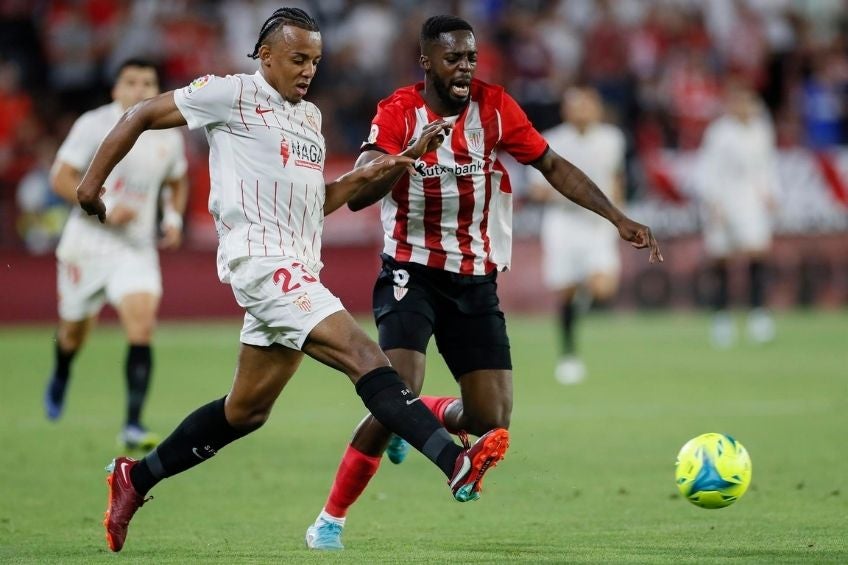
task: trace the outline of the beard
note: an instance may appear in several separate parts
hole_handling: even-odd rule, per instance
[[[449,85],[437,80],[433,80],[432,82],[435,91],[440,100],[455,114],[460,112],[468,103],[470,98],[470,90],[469,95],[463,98],[459,98],[451,94]]]

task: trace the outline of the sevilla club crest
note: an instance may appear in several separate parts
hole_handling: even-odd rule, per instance
[[[305,312],[310,312],[312,307],[310,299],[307,293],[303,293],[294,300],[294,304],[300,309]]]
[[[280,144],[280,154],[282,163],[285,168],[288,161],[290,153],[290,148],[289,143],[286,137],[282,137]]]

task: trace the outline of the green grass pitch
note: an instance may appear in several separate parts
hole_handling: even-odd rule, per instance
[[[716,352],[707,346],[708,318],[694,314],[606,315],[589,318],[579,335],[591,378],[580,386],[562,387],[552,379],[557,337],[553,319],[509,316],[515,368],[515,400],[511,448],[502,464],[489,475],[480,502],[454,503],[441,474],[417,453],[399,467],[385,462],[362,499],[351,511],[343,539],[348,549],[338,554],[311,553],[304,548],[303,533],[322,506],[344,446],[364,410],[346,378],[308,359],[281,397],[267,426],[224,450],[214,460],[155,487],[152,500],[135,517],[123,552],[116,556],[107,551],[101,522],[106,500],[105,465],[117,454],[115,440],[124,413],[123,339],[116,327],[99,327],[77,360],[63,420],[54,424],[44,420],[41,395],[51,361],[51,327],[0,327],[0,563],[345,563],[720,563],[848,563],[848,314],[798,312],[778,316],[778,341],[762,348],[742,343],[730,351]],[[156,337],[154,383],[145,421],[155,430],[166,435],[192,409],[227,392],[233,373],[240,321],[162,325]],[[672,476],[676,451],[691,437],[707,431],[729,432],[744,444],[753,458],[753,486],[737,504],[722,510],[701,510],[678,496]],[[439,357],[432,356],[428,371],[427,394],[452,394],[457,390]]]

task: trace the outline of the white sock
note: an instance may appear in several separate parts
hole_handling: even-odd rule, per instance
[[[341,517],[341,518],[333,516],[327,513],[325,509],[322,509],[316,521],[322,520],[340,525],[340,526],[344,526],[346,517]]]

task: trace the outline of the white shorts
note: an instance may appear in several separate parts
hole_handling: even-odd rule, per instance
[[[542,256],[542,271],[544,284],[550,289],[559,290],[585,282],[593,275],[602,274],[617,276],[620,270],[619,235],[613,226],[599,223],[593,218],[585,219],[577,216],[576,212],[565,212],[555,208],[545,209],[541,227]]]
[[[704,218],[704,242],[706,253],[711,257],[726,257],[735,253],[758,252],[767,250],[771,246],[772,231],[768,214],[764,206],[726,206],[720,215],[707,212]]]
[[[157,251],[153,249],[127,251],[117,254],[92,256],[81,259],[57,261],[58,302],[60,319],[67,321],[80,321],[97,314],[107,301],[117,307],[126,295],[145,292],[160,297],[162,293],[161,275]]]
[[[230,284],[237,301],[246,311],[240,338],[241,342],[249,345],[266,346],[277,343],[296,350],[300,350],[308,335],[316,325],[332,314],[345,309],[340,300],[321,284],[316,275],[312,273],[297,259],[285,257],[241,258],[230,265]]]

